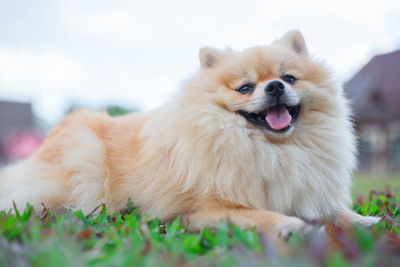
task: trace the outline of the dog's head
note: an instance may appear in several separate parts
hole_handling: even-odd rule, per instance
[[[259,129],[266,135],[274,137],[288,137],[300,122],[305,118],[307,113],[315,111],[329,113],[329,109],[332,105],[331,97],[338,94],[338,90],[330,81],[328,71],[318,62],[312,59],[309,55],[303,37],[299,31],[291,31],[268,46],[259,46],[247,49],[241,52],[235,52],[230,49],[222,51],[208,47],[200,49],[200,56],[201,70],[195,81],[202,85],[196,87],[201,89],[204,96],[208,95],[216,104],[228,111],[233,112],[247,121],[246,127]]]

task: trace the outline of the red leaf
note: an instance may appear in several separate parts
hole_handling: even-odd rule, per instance
[[[146,238],[145,243],[141,250],[141,255],[145,255],[149,253],[151,249],[151,243],[149,239],[147,239]]]
[[[356,203],[360,206],[362,206],[365,198],[363,194],[361,192],[357,197]]]
[[[77,234],[77,238],[85,240],[89,239],[92,233],[92,229],[90,228],[86,228],[84,229]]]

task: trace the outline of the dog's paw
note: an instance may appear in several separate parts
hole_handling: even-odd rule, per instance
[[[370,227],[378,223],[381,219],[382,218],[370,216],[357,216],[357,218],[354,218],[352,221],[353,223],[362,225],[364,227]]]
[[[339,213],[337,217],[340,222],[341,222],[346,226],[351,226],[355,224],[358,224],[364,227],[370,227],[377,224],[381,219],[382,218],[371,216],[363,216],[352,211],[346,211],[348,212],[343,212]]]
[[[304,235],[309,233],[313,230],[313,226],[296,217],[288,217],[285,221],[279,224],[276,228],[278,237],[282,238],[286,240],[295,232]]]

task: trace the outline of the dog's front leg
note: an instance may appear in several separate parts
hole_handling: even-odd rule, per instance
[[[365,227],[370,227],[376,224],[380,221],[381,218],[372,216],[363,216],[358,214],[351,210],[345,210],[347,211],[342,211],[338,213],[339,218],[343,223],[348,224],[355,224],[357,223]]]
[[[214,228],[220,220],[232,222],[243,228],[247,228],[256,227],[256,229],[270,234],[284,238],[289,237],[292,232],[296,232],[305,234],[311,231],[313,227],[302,220],[296,217],[287,216],[279,213],[265,210],[252,209],[221,201],[213,200],[215,201],[209,201],[205,204],[196,212],[184,216],[183,219],[188,225],[189,230],[197,231],[202,229],[208,225]]]

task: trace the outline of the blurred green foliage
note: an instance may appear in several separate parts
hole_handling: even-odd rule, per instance
[[[106,108],[107,113],[111,116],[122,116],[132,112],[136,112],[137,111],[136,109],[130,110],[127,109],[119,106],[110,106]]]

